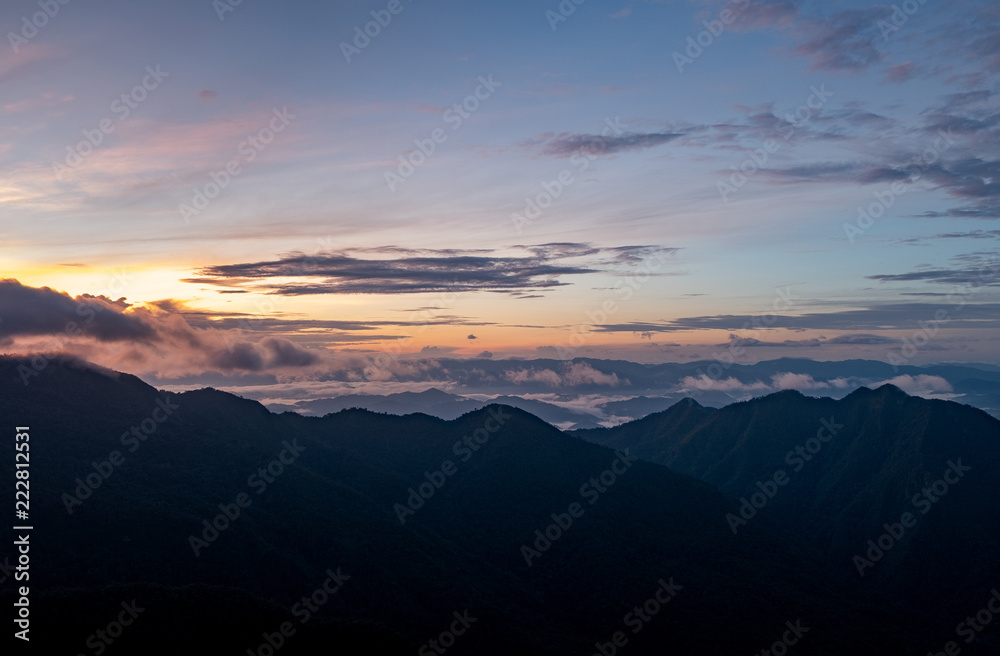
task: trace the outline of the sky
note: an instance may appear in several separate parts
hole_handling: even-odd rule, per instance
[[[1000,4],[909,0],[902,3],[671,0],[506,2],[182,0],[176,2],[9,0],[0,17],[0,321],[0,349],[7,353],[69,352],[109,367],[161,381],[215,377],[293,381],[393,382],[434,366],[435,359],[598,358],[650,363],[704,360],[751,362],[779,357],[1000,364],[1000,220]]]

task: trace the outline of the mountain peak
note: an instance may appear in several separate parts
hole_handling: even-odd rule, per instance
[[[895,385],[887,383],[880,386],[874,390],[877,395],[886,397],[893,396],[909,397],[909,395],[903,390]]]
[[[900,388],[890,383],[886,383],[875,389],[863,386],[858,388],[846,396],[843,400],[862,398],[863,399],[872,397],[875,398],[909,398],[910,395]]]
[[[665,412],[684,409],[695,408],[704,408],[698,401],[691,397],[685,397],[669,407]]]

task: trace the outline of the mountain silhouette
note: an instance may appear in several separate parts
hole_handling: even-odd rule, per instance
[[[455,654],[756,653],[788,637],[799,654],[921,654],[943,637],[920,612],[892,605],[823,554],[785,536],[781,523],[761,516],[733,535],[726,520],[740,505],[703,481],[569,435],[521,410],[495,404],[448,421],[420,414],[396,416],[351,409],[323,417],[271,413],[259,403],[212,389],[173,394],[156,390],[137,378],[58,358],[24,386],[18,371],[28,360],[0,357],[0,414],[10,426],[31,426],[33,602],[37,643],[73,653],[86,652],[88,636],[117,616],[119,605],[134,602],[145,610],[121,638],[123,653],[252,653],[281,639],[281,653],[434,653],[428,641],[453,642]],[[751,405],[741,404],[739,416],[687,404],[669,426],[697,426],[697,416],[754,419]],[[761,402],[790,408],[800,400],[786,393]],[[17,600],[10,580],[1,587],[4,602]],[[970,449],[985,438],[958,433]],[[9,458],[0,467],[7,482],[14,479]],[[904,405],[908,397],[871,391]],[[947,408],[940,421],[965,417]],[[294,635],[280,635],[285,622]]]
[[[270,403],[266,406],[275,413],[291,411],[310,416],[321,416],[347,409],[360,408],[378,412],[401,415],[421,413],[448,420],[455,419],[471,411],[483,408],[491,404],[501,404],[525,410],[551,424],[577,429],[599,427],[599,422],[595,416],[541,401],[505,395],[499,396],[487,402],[448,393],[434,387],[420,392],[405,392],[383,395],[361,394],[342,395],[337,397],[298,401],[292,404]]]
[[[808,397],[794,391],[781,392],[717,409],[705,409],[688,398],[665,411],[609,429],[574,431],[575,436],[616,448],[630,448],[635,455],[705,481],[735,499],[751,500],[745,515],[755,514],[774,522],[785,533],[826,554],[845,577],[863,578],[866,586],[886,593],[897,601],[932,612],[958,613],[967,610],[978,590],[989,581],[1000,580],[1000,531],[990,501],[1000,496],[1000,481],[995,477],[1000,460],[1000,422],[981,410],[953,402],[912,397],[890,384],[874,390],[862,388],[839,400]],[[892,547],[876,561],[866,556],[869,540],[876,542],[908,511],[916,524],[906,529]],[[780,470],[788,477],[771,498],[767,494]],[[735,520],[737,533],[745,524]]]

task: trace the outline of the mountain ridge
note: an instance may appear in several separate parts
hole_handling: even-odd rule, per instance
[[[865,598],[857,582],[840,581],[819,557],[784,539],[765,518],[732,537],[723,518],[739,505],[703,481],[584,442],[521,410],[494,405],[449,422],[421,414],[403,417],[353,410],[318,418],[272,413],[258,403],[212,389],[172,395],[147,388],[93,386],[90,374],[69,368],[28,388],[13,380],[11,361],[0,359],[0,415],[30,417],[39,497],[31,512],[37,525],[38,590],[67,589],[59,604],[78,609],[78,626],[101,621],[87,610],[96,596],[112,603],[107,584],[166,586],[183,597],[190,582],[238,589],[267,604],[289,609],[326,569],[340,567],[353,578],[325,608],[319,631],[360,622],[382,627],[416,649],[441,619],[469,607],[481,619],[455,653],[580,653],[614,635],[628,609],[650,597],[661,579],[683,586],[666,611],[628,643],[631,654],[662,653],[665,644],[684,653],[727,654],[770,644],[775,629],[799,616],[813,629],[799,653],[885,653],[902,642],[915,650],[933,635],[913,612],[890,614]],[[122,449],[118,435],[151,413],[151,402],[165,398],[177,409],[132,452]],[[123,450],[126,459],[68,514],[61,496],[102,466],[112,450]],[[235,624],[224,631],[234,654],[260,642],[260,628]],[[173,615],[164,608],[135,635],[153,640]],[[71,648],[86,636],[68,632],[49,638]],[[241,493],[250,501],[227,523],[225,512],[234,513]],[[713,631],[722,616],[727,632]],[[478,430],[482,446],[470,448]]]

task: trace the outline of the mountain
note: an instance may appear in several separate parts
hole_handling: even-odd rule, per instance
[[[1000,532],[991,503],[1000,495],[1000,422],[982,411],[959,403],[911,397],[890,384],[874,390],[862,387],[841,400],[807,397],[795,391],[781,392],[715,410],[706,408],[689,399],[641,420],[607,429],[576,431],[572,434],[598,444],[617,448],[707,482],[733,498],[750,502],[732,524],[738,533],[759,517],[773,521],[782,531],[826,555],[843,576],[854,578],[902,603],[929,611],[960,614],[973,604],[978,590],[1000,579]],[[904,513],[909,513],[913,526],[899,528]]]
[[[275,412],[293,411],[309,416],[321,416],[347,409],[358,408],[379,412],[398,415],[421,413],[448,420],[455,419],[471,411],[483,408],[490,404],[501,404],[522,409],[558,427],[575,429],[599,427],[598,419],[593,415],[540,401],[512,396],[499,396],[487,402],[448,393],[435,388],[419,392],[404,392],[385,395],[344,395],[340,397],[298,401],[292,404],[269,403],[265,406]]]
[[[130,612],[141,612],[121,638],[123,653],[271,653],[278,642],[283,653],[437,653],[430,640],[456,654],[706,653],[757,653],[778,643],[800,654],[922,654],[940,638],[918,614],[890,606],[761,519],[734,536],[723,519],[739,505],[701,481],[567,435],[522,410],[494,404],[449,422],[425,415],[392,416],[351,409],[323,417],[272,413],[256,402],[207,388],[179,394],[163,393],[130,376],[63,359],[52,360],[26,387],[17,374],[29,361],[0,357],[0,416],[7,427],[29,426],[31,450],[31,606],[37,643],[74,654],[86,650],[98,629]],[[18,594],[9,580],[0,594],[8,609]],[[14,481],[12,459],[0,463],[4,481]],[[9,541],[0,555],[15,555]]]
[[[954,391],[959,394],[960,401],[979,408],[1000,419],[1000,382],[975,378],[964,378],[954,385]]]
[[[332,399],[312,399],[307,387],[297,389],[303,396],[292,401],[267,405],[276,412],[291,410],[306,414],[320,415],[354,406],[397,414],[424,412],[450,420],[488,402],[474,401],[484,397],[521,408],[561,428],[572,429],[609,426],[664,410],[684,397],[693,397],[705,406],[721,407],[770,392],[794,388],[808,395],[841,398],[859,388],[894,384],[910,394],[971,404],[1000,419],[1000,367],[982,364],[894,365],[872,360],[820,361],[802,358],[787,358],[751,363],[731,362],[733,355],[720,349],[719,359],[681,363],[641,364],[627,361],[578,358],[570,360],[538,359],[522,360],[438,359],[398,383],[412,386],[418,383],[432,389],[383,396],[360,394]],[[277,381],[240,375],[228,380],[222,375],[206,375],[193,379],[149,380],[172,389],[214,386],[269,398],[267,387]],[[548,403],[537,399],[551,400],[557,391],[559,401]],[[435,388],[447,384],[449,393]]]
[[[436,388],[432,388],[421,392],[404,392],[385,395],[352,394],[335,397],[300,401],[290,404],[269,403],[265,406],[275,412],[293,411],[309,416],[321,416],[342,411],[346,409],[359,408],[390,414],[403,415],[421,412],[444,419],[454,419],[468,412],[485,406],[481,402],[445,392]]]
[[[680,398],[671,396],[667,397],[653,397],[639,396],[633,398],[616,401],[610,401],[599,404],[599,408],[609,415],[617,417],[628,417],[634,419],[638,419],[650,414],[663,411],[674,405]]]

